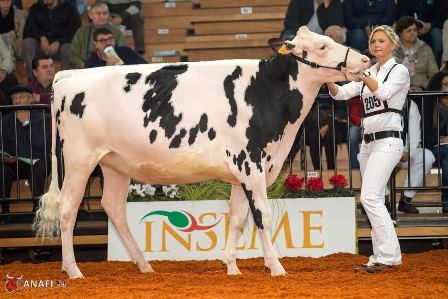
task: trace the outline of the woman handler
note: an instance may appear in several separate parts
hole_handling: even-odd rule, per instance
[[[356,96],[361,96],[363,112],[362,120],[363,140],[360,150],[359,160],[362,179],[361,202],[371,223],[372,229],[371,233],[373,249],[373,253],[368,262],[355,269],[355,271],[379,272],[387,268],[401,264],[401,254],[400,247],[393,223],[384,204],[385,198],[384,191],[388,180],[393,170],[403,155],[403,143],[402,139],[403,125],[402,111],[410,85],[410,79],[408,71],[403,65],[397,63],[392,54],[394,50],[399,44],[399,38],[390,26],[383,25],[375,28],[372,32],[369,39],[369,49],[376,58],[378,62],[364,72],[360,82],[351,82],[343,86],[339,86],[333,83],[327,83],[330,94],[335,100],[347,100]]]

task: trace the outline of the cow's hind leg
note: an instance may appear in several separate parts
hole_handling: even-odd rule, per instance
[[[238,238],[246,219],[249,205],[245,195],[241,186],[233,185],[232,188],[230,200],[230,220],[228,237],[225,249],[224,262],[227,266],[227,275],[234,275],[241,274],[236,264],[236,251]]]
[[[265,266],[271,270],[271,275],[274,276],[286,275],[286,272],[277,257],[273,247],[271,239],[272,217],[272,211],[267,199],[266,186],[266,182],[263,174],[250,176],[241,183],[243,190],[249,203],[249,206],[253,216],[255,224],[257,227],[261,237]]]
[[[76,220],[78,209],[83,197],[88,177],[88,173],[83,173],[80,169],[79,171],[66,174],[61,192],[58,198],[58,205],[60,221],[62,252],[62,271],[67,273],[70,279],[77,278],[82,278],[83,276],[76,263],[73,245],[73,231]]]
[[[129,182],[130,178],[127,176],[105,165],[101,165],[104,177],[104,187],[102,201],[102,205],[121,238],[132,258],[142,273],[151,272],[155,272],[150,265],[145,259],[143,254],[131,233],[128,224],[126,214],[126,206]]]

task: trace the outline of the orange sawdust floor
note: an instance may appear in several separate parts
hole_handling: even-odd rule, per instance
[[[220,261],[203,261],[179,262],[155,261],[150,263],[157,272],[152,274],[140,274],[135,265],[130,262],[87,262],[78,264],[86,279],[70,280],[60,272],[61,263],[55,262],[36,264],[14,263],[0,266],[0,278],[5,279],[7,274],[22,276],[22,281],[16,292],[6,294],[4,281],[1,286],[0,298],[149,298],[273,298],[343,298],[448,298],[448,250],[438,250],[418,254],[404,254],[402,265],[376,274],[354,273],[352,269],[360,263],[366,262],[367,257],[348,254],[335,254],[321,258],[282,258],[281,262],[288,273],[286,277],[272,277],[263,270],[263,259],[237,260],[242,276],[230,277],[225,274],[225,270]],[[63,280],[66,284],[66,288],[28,288],[32,280]]]

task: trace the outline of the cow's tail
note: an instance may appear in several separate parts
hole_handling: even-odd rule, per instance
[[[52,159],[51,163],[52,171],[52,177],[48,192],[41,196],[39,206],[36,212],[33,224],[33,229],[38,237],[43,238],[51,238],[59,236],[60,232],[59,221],[58,204],[57,200],[60,192],[59,187],[57,167],[56,146],[56,142],[57,130],[55,113],[54,108],[54,100],[51,106],[52,126]]]

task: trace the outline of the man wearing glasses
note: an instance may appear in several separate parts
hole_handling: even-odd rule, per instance
[[[112,33],[109,29],[105,28],[99,28],[94,31],[94,49],[90,56],[85,60],[84,67],[87,68],[116,65],[119,64],[131,65],[138,64],[147,64],[147,61],[143,58],[135,51],[129,47],[125,46],[116,46],[114,37]],[[112,51],[110,47],[112,47]]]

